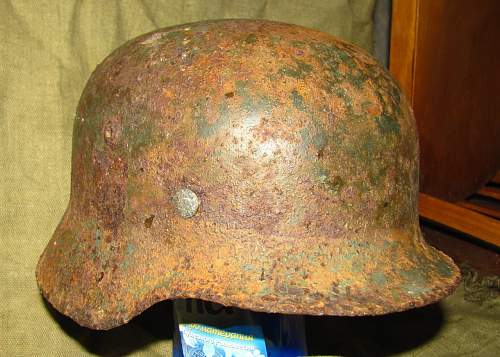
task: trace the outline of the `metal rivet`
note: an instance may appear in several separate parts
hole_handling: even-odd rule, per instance
[[[190,218],[194,216],[200,204],[200,201],[196,193],[186,188],[182,188],[177,191],[172,198],[172,201],[178,212],[183,218]]]

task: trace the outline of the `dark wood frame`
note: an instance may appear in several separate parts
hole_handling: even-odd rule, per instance
[[[500,113],[500,102],[497,98],[500,86],[500,71],[495,58],[500,58],[500,26],[496,25],[500,14],[500,2],[495,0],[393,0],[391,32],[390,69],[413,106],[421,135],[422,161],[421,169],[428,180],[421,187],[419,210],[421,217],[449,227],[500,247],[500,170],[500,120],[493,112]],[[458,162],[459,176],[455,173],[446,178],[455,189],[446,191],[442,171],[433,187],[431,160],[426,157],[431,150],[449,159],[440,161],[443,170],[457,170],[457,159],[452,155],[469,155],[472,150],[477,152],[477,162]],[[446,87],[450,67],[459,71],[469,70],[470,79],[448,88],[435,88],[441,79]],[[451,130],[463,139],[463,145],[457,147],[457,141],[451,140],[448,147],[443,140],[443,130]],[[436,107],[436,103],[426,103],[426,95],[440,98],[442,105],[453,103],[451,108]],[[486,207],[469,198],[472,194],[488,198],[493,202]],[[456,100],[463,91],[470,91],[470,99],[474,106]],[[450,58],[431,58],[438,50],[444,51]],[[465,41],[464,55],[456,44]],[[455,113],[458,109],[458,117],[447,117],[442,113]],[[443,46],[443,36],[447,36],[444,43],[446,49],[432,47]],[[436,127],[436,120],[440,121],[437,130],[428,130]],[[464,24],[456,22],[459,17],[464,19]],[[442,68],[434,69],[434,63]]]

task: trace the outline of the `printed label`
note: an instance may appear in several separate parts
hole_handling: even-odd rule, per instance
[[[261,327],[259,326],[237,326],[224,329],[196,323],[190,324],[180,324],[179,329],[181,338],[182,350],[185,357],[267,357],[266,346]]]

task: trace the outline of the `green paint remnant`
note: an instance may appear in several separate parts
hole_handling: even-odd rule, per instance
[[[263,94],[259,95],[254,95],[251,90],[249,90],[249,81],[236,81],[235,85],[236,87],[236,93],[243,98],[241,106],[243,109],[249,112],[253,112],[260,111],[269,112],[275,107],[279,105],[279,101],[271,99],[268,95]]]
[[[325,83],[324,88],[331,93],[334,93],[345,100],[349,110],[352,112],[352,99],[351,103],[347,102],[348,95],[340,93],[342,83],[348,83],[359,90],[369,78],[369,71],[361,71],[356,69],[357,65],[353,57],[346,49],[333,45],[321,43],[312,43],[310,46],[317,60],[323,65],[326,70],[327,74],[324,79]]]
[[[361,165],[363,165],[368,171],[373,165],[373,160],[377,153],[384,152],[385,147],[380,147],[379,143],[376,139],[375,135],[369,130],[365,130],[358,134],[358,140],[353,141],[349,140],[344,144],[346,152]],[[349,132],[346,132],[347,136],[349,135]]]
[[[102,244],[102,233],[99,227],[97,227],[95,233],[94,245],[95,249],[92,250],[92,256],[94,259],[101,258],[102,250],[101,252]]]
[[[395,109],[398,116],[401,112],[401,108],[400,104],[401,100],[401,90],[396,83],[389,78],[388,77],[387,81],[389,84],[389,95],[392,102],[393,106]]]
[[[364,181],[360,180],[353,182],[354,187],[361,193],[365,193],[370,192],[371,187]]]
[[[313,141],[314,145],[317,150],[321,150],[325,147],[327,142],[327,138],[324,132],[322,131],[318,131],[313,137]]]
[[[329,138],[329,137],[322,124],[312,113],[311,115],[311,119],[313,123],[314,127],[313,143],[318,151],[323,150],[326,146],[328,142]]]
[[[231,48],[226,52],[229,56],[234,57],[239,56],[241,53],[242,52],[240,48],[236,47],[232,47],[234,48]]]
[[[331,288],[331,290],[334,294],[339,295],[344,295],[349,292],[350,287],[352,286],[353,282],[351,279],[343,279],[332,283]]]
[[[307,151],[307,149],[309,146],[311,142],[310,131],[309,133],[309,128],[306,127],[306,128],[301,129],[299,132],[301,137],[302,143],[302,147],[301,147],[303,152]]]
[[[129,155],[134,156],[140,153],[145,148],[165,139],[164,132],[156,129],[155,124],[156,123],[161,120],[161,114],[153,111],[149,108],[144,107],[137,107],[123,113],[116,113],[116,115],[121,117],[122,127],[121,138],[117,143],[116,151],[123,155]],[[104,137],[98,129],[99,134],[96,138],[99,139]],[[99,145],[103,146],[100,141],[96,141]]]
[[[323,184],[328,191],[333,194],[338,194],[342,189],[345,185],[345,181],[342,177],[338,176],[331,178],[328,170],[320,166],[317,170],[317,175],[319,182]]]
[[[288,224],[293,225],[297,225],[302,222],[304,215],[304,207],[295,207],[289,219],[288,220]]]
[[[238,92],[245,92],[249,90],[247,89],[250,81],[239,80],[238,79],[235,83],[235,86]]]
[[[133,175],[131,171],[129,169],[128,175],[127,186],[126,190],[128,199],[126,204],[128,210],[128,204],[130,200],[129,201],[130,198],[142,193],[143,189],[143,188],[140,183],[136,179],[136,175]]]
[[[77,117],[75,123],[73,137],[74,137],[73,144],[73,151],[77,147],[81,147],[84,143],[85,137],[88,137],[94,144],[98,150],[103,150],[105,146],[104,138],[100,131],[103,119],[106,114],[104,109],[110,107],[110,103],[106,99],[105,95],[94,95],[89,97],[89,103],[84,117]]]
[[[243,270],[247,272],[253,271],[255,270],[255,266],[251,264],[243,264],[242,267]]]
[[[349,244],[350,247],[352,248],[356,248],[364,250],[370,248],[370,244],[368,242],[358,241],[351,241]]]
[[[261,297],[262,296],[267,296],[271,295],[272,292],[271,291],[269,287],[268,286],[264,286],[257,294],[257,296]]]
[[[361,146],[360,155],[364,158],[362,159],[368,160],[372,159],[376,150],[376,146],[377,142],[376,141],[375,136],[370,133],[365,134],[367,135],[362,135]]]
[[[95,241],[97,247],[100,244],[102,236],[101,232],[99,228],[97,228],[95,234]]]
[[[123,135],[127,138],[128,150],[130,153],[134,153],[139,152],[143,148],[152,144],[155,142],[154,137],[153,121],[144,119],[137,123],[133,123],[132,120],[127,120],[126,125],[123,130]]]
[[[271,42],[273,45],[277,45],[281,40],[282,39],[281,36],[277,35],[274,35],[270,37]]]
[[[293,47],[302,48],[304,47],[306,43],[303,41],[297,40],[293,40],[292,39],[291,44]]]
[[[123,303],[124,302],[119,302],[117,309],[117,311],[121,313],[122,314],[127,314],[128,312],[128,311]]]
[[[345,50],[339,49],[333,46],[330,47],[333,49],[334,49],[335,53],[340,60],[350,68],[352,69],[356,67],[356,64],[351,55],[346,52]]]
[[[257,36],[254,34],[249,34],[245,39],[245,43],[250,44],[252,44],[256,42],[257,40]]]
[[[267,75],[266,73],[266,77],[270,80],[268,81],[274,82],[278,80],[278,74],[274,73],[268,73]]]
[[[383,115],[388,116],[392,115],[399,116],[401,113],[401,99],[400,90],[396,83],[392,79],[389,74],[375,67],[369,67],[369,71],[373,72],[371,78],[371,79],[376,85],[374,93],[377,97],[379,102],[382,107]]]
[[[399,302],[401,301],[401,297],[400,292],[398,292],[394,290],[392,290],[391,293],[392,298],[395,302]]]
[[[401,271],[401,274],[406,281],[406,283],[402,285],[402,289],[407,293],[413,295],[420,295],[424,294],[430,290],[427,286],[427,280],[424,274],[426,273],[416,268],[412,269],[406,270]]]
[[[87,219],[82,222],[82,226],[87,230],[93,230],[96,225],[95,221],[92,219]]]
[[[306,111],[306,107],[305,105],[303,96],[295,89],[293,89],[290,96],[293,102],[294,107],[301,111]]]
[[[317,176],[318,178],[321,183],[325,183],[328,179],[329,177],[329,171],[321,167],[318,169]]]
[[[268,112],[273,108],[278,106],[279,102],[275,100],[272,100],[269,96],[265,95],[262,95],[258,97],[257,106],[262,109],[263,109],[267,112]]]
[[[354,259],[352,263],[351,270],[354,273],[360,273],[364,271],[364,264],[359,261],[358,259]],[[357,257],[357,254],[353,253],[352,252],[352,256]]]
[[[126,253],[127,255],[131,255],[135,250],[135,245],[131,243],[129,243],[127,244]]]
[[[386,115],[376,116],[375,119],[379,130],[383,135],[394,134],[399,135],[400,133],[400,124],[395,119],[390,117]]]
[[[402,286],[402,290],[403,290],[407,293],[413,295],[423,295],[429,292],[430,289],[424,286],[421,286],[414,283],[407,283]]]
[[[223,127],[229,122],[229,116],[228,114],[229,110],[228,103],[225,101],[222,102],[219,109],[219,117],[212,123],[208,122],[206,111],[207,111],[206,104],[204,100],[200,100],[195,104],[194,109],[193,118],[196,124],[197,128],[197,134],[203,138],[207,138],[215,134]]]
[[[329,138],[326,133],[318,119],[311,114],[311,120],[314,125],[301,129],[299,133],[300,133],[302,141],[302,148],[305,153],[309,145],[313,144],[315,148],[318,152],[324,149],[328,142]]]
[[[166,39],[167,41],[174,40],[180,40],[184,39],[185,32],[178,30],[175,31],[170,31],[162,34],[161,39],[161,40],[165,41]]]
[[[439,274],[444,277],[451,277],[453,274],[453,272],[450,265],[443,261],[438,261],[436,268]]]
[[[339,291],[341,294],[345,294],[353,283],[354,282],[350,279],[343,279],[338,283],[338,287]]]
[[[361,103],[361,107],[364,113],[368,114],[369,109],[375,104],[369,101],[365,101]]]
[[[256,97],[245,93],[244,96],[242,106],[243,109],[249,112],[262,111],[266,112],[270,112],[274,106],[275,108],[278,102],[273,101],[269,96],[265,95],[261,95]]]
[[[279,73],[286,76],[291,77],[298,79],[303,79],[308,74],[312,71],[312,65],[296,59],[295,62],[295,66],[287,66],[280,68]]]
[[[138,46],[133,49],[130,54],[131,57],[137,59],[141,60],[145,59],[146,60],[150,58],[153,53],[155,49],[155,45],[157,44],[156,40],[154,43],[153,41],[153,46],[148,45],[146,46]]]
[[[363,72],[359,71],[355,72],[354,71],[346,75],[348,82],[352,84],[356,88],[360,89],[363,85],[368,79],[368,78]]]
[[[391,204],[392,202],[387,201],[383,201],[378,204],[376,209],[374,218],[376,223],[384,227],[388,225],[394,225],[394,222],[397,222],[399,217],[401,217],[401,213],[398,206]]]
[[[342,265],[337,263],[338,264],[336,264],[332,266],[331,265],[330,271],[333,273],[337,273],[341,271]]]
[[[338,97],[343,100],[349,113],[353,113],[354,111],[353,100],[346,89],[341,87],[335,86],[332,90],[331,92],[335,94]]]
[[[371,185],[376,186],[383,184],[385,180],[387,173],[387,166],[379,167],[377,169],[376,165],[375,165],[370,168],[370,169],[368,173],[369,175],[369,181]]]
[[[385,286],[387,284],[388,280],[386,275],[382,272],[373,272],[371,276],[371,280],[377,285],[381,286]]]
[[[135,250],[135,246],[133,243],[129,242],[126,247],[125,250],[125,255],[123,259],[120,264],[121,269],[123,270],[127,270],[130,266],[131,260],[132,259],[131,257],[133,254]]]

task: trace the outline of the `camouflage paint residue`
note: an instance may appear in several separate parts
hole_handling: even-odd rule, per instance
[[[295,65],[291,66],[285,66],[281,68],[280,67],[279,73],[286,76],[298,79],[302,79],[304,78],[312,71],[313,67],[312,65],[305,62],[301,60],[296,59],[295,61]]]
[[[388,283],[388,279],[385,273],[383,272],[375,272],[371,274],[371,279],[377,286],[382,287],[383,287]]]
[[[383,115],[375,118],[378,128],[382,134],[386,135],[387,134],[400,134],[400,124],[395,120],[385,115]]]
[[[295,89],[291,91],[291,97],[294,107],[301,111],[306,111],[306,107],[305,105],[303,96]]]

